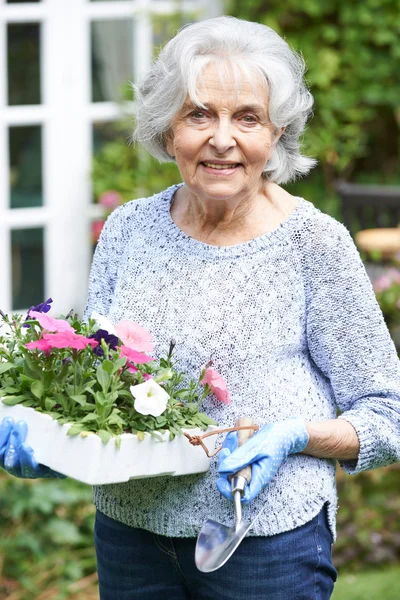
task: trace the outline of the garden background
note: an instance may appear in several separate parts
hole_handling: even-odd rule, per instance
[[[338,179],[369,184],[400,185],[400,0],[365,0],[361,3],[344,0],[285,0],[231,0],[224,13],[264,23],[283,35],[291,45],[302,53],[308,65],[307,80],[315,98],[314,116],[304,136],[305,151],[319,160],[319,165],[305,180],[286,187],[293,194],[304,196],[325,212],[342,221],[341,203],[335,189]],[[0,600],[52,600],[64,598],[97,599],[95,560],[92,537],[94,514],[89,487],[71,480],[59,481],[21,481],[0,473]],[[339,571],[339,583],[333,597],[337,600],[397,599],[400,574],[400,522],[399,465],[350,477],[338,471],[339,500],[338,541],[334,548],[334,562]],[[117,203],[158,191],[179,180],[179,175],[174,164],[162,165],[127,143],[127,131],[132,128],[128,118],[113,126],[109,126],[106,137],[98,145],[92,173],[94,195],[107,214]],[[155,23],[162,31],[163,38],[168,39],[183,21],[178,9],[166,24],[162,19]],[[399,292],[395,289],[388,311],[397,315]],[[92,233],[95,243],[103,218],[94,222]],[[121,101],[127,98],[128,86],[121,92]]]

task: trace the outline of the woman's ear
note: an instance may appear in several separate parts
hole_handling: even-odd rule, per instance
[[[280,138],[284,132],[286,128],[286,126],[283,126],[283,127],[275,129],[274,137],[273,139],[272,146],[275,147]]]
[[[170,158],[175,158],[174,153],[174,149],[173,142],[174,138],[172,129],[170,127],[163,135],[164,140],[167,152],[172,157]]]

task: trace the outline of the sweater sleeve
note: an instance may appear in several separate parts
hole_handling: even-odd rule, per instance
[[[307,338],[310,355],[317,366],[330,382],[340,414],[339,418],[347,420],[355,429],[361,444],[357,461],[340,461],[342,468],[350,474],[386,465],[400,460],[400,362],[377,300],[370,280],[357,249],[347,229],[343,225],[327,215],[322,215],[311,226],[305,248],[305,267],[307,306]]]
[[[88,293],[86,307],[84,313],[84,318],[88,319],[94,311],[107,317],[112,300],[117,278],[119,260],[124,246],[123,238],[123,233],[121,225],[121,210],[125,207],[120,207],[113,212],[108,218],[103,228],[93,256],[88,285]]]

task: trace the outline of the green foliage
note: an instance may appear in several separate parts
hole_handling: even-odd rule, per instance
[[[387,273],[374,282],[375,291],[377,299],[385,319],[385,321],[389,329],[393,328],[400,325],[400,272],[398,268],[392,268],[387,271]]]
[[[292,47],[303,55],[308,66],[307,81],[315,98],[314,116],[305,134],[304,141],[305,151],[320,161],[327,183],[332,183],[339,175],[348,178],[360,172],[372,170],[391,177],[398,171],[399,158],[400,92],[400,41],[399,0],[365,0],[361,2],[348,2],[344,0],[288,0],[284,2],[277,0],[249,0],[245,2],[230,0],[226,5],[226,13],[268,25],[285,38]]]
[[[400,509],[400,498],[398,492],[399,472],[399,464],[362,473],[355,476],[348,476],[338,469],[338,486],[339,500],[338,523],[338,539],[333,548],[334,564],[341,571],[351,571],[380,566],[384,567],[390,564],[398,564],[400,560],[400,521],[398,517]]]
[[[330,215],[339,221],[343,220],[340,200],[338,194],[330,187],[325,184],[323,171],[319,166],[316,169],[312,170],[308,176],[284,187],[289,193],[295,196],[299,196],[311,202],[318,208],[325,213]]]
[[[89,487],[72,480],[38,480],[30,481],[18,479],[7,475],[0,470],[0,598],[8,598],[7,590],[14,589],[13,596],[14,600],[36,600],[45,589],[54,589],[54,594],[45,598],[59,599],[71,597],[68,591],[71,584],[95,572],[96,564],[93,542],[93,533],[95,509],[91,502],[91,491]]]
[[[92,169],[93,192],[97,200],[105,191],[114,190],[120,193],[125,202],[141,197],[157,193],[169,186],[181,181],[179,170],[174,163],[161,163],[138,146],[130,144],[125,122],[115,123],[115,135],[113,140],[103,145],[101,149],[94,155]]]

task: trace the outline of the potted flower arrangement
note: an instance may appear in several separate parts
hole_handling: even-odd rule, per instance
[[[36,459],[54,470],[90,484],[117,483],[135,477],[146,477],[164,474],[178,475],[207,471],[210,461],[201,448],[190,445],[182,433],[188,430],[196,434],[215,428],[216,422],[200,411],[201,402],[209,393],[215,393],[222,402],[229,403],[229,394],[224,381],[209,363],[200,369],[198,380],[188,379],[175,365],[173,354],[175,343],[172,339],[166,357],[155,360],[148,353],[153,350],[151,335],[137,323],[124,321],[114,326],[104,317],[94,313],[86,323],[72,313],[56,319],[48,315],[52,303],[51,299],[28,310],[28,316],[0,314],[2,321],[0,332],[0,419],[9,414],[16,420],[23,419],[28,423],[27,443],[33,447]],[[210,437],[206,437],[206,444],[210,448]]]

